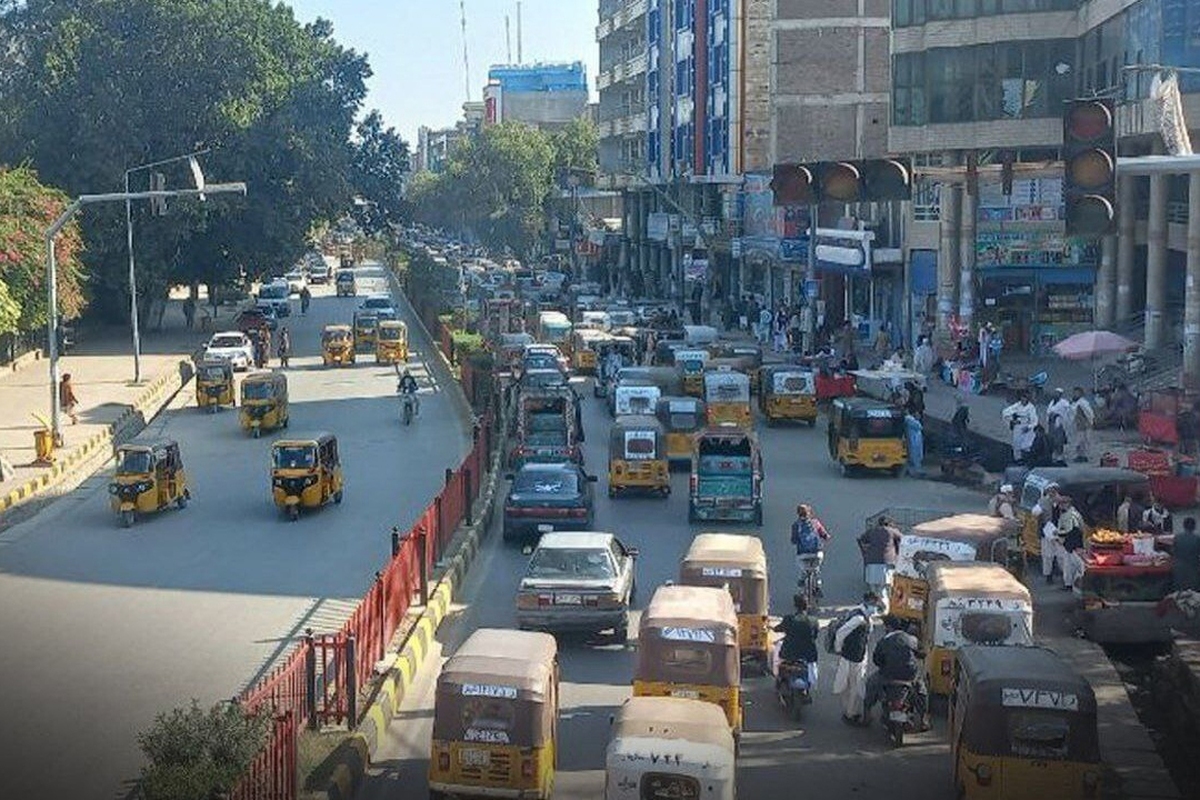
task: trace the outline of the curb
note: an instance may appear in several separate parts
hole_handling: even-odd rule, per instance
[[[138,416],[149,421],[168,403],[190,378],[192,368],[190,360],[181,359],[175,366],[163,370],[118,418],[61,457],[44,473],[28,481],[0,497],[0,520],[5,512],[75,474],[79,466],[101,447],[114,444]]]
[[[330,800],[352,800],[361,784],[384,732],[397,713],[412,684],[441,624],[447,616],[453,599],[480,550],[492,520],[503,448],[498,447],[492,461],[488,478],[478,499],[476,520],[470,527],[462,527],[454,538],[459,542],[430,596],[428,605],[423,610],[395,656],[393,664],[383,675],[382,680],[362,719],[347,741],[342,744],[325,795]]]
[[[16,375],[28,367],[38,363],[46,356],[40,347],[22,354],[8,364],[6,368],[0,371],[0,380],[9,375]]]

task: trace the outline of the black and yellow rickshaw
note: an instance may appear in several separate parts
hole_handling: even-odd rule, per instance
[[[599,352],[599,345],[609,338],[609,333],[599,328],[575,327],[570,336],[572,369],[576,374],[597,375]]]
[[[1019,579],[1023,574],[1023,560],[1012,556],[1019,555],[1019,523],[1004,518],[977,514],[940,515],[933,519],[917,523],[902,535],[898,551],[889,604],[890,612],[918,629],[923,625],[929,588],[926,572],[930,564],[948,561],[961,562],[988,562],[1004,566]],[[867,520],[868,530],[877,523],[877,515]]]
[[[355,312],[353,319],[354,341],[356,351],[372,351],[376,345],[379,318],[375,312]]]
[[[907,447],[903,409],[870,398],[836,398],[829,409],[828,448],[831,458],[840,464],[844,475],[850,475],[855,469],[891,470],[895,476],[901,473],[907,458]]]
[[[356,356],[355,351],[354,333],[351,326],[341,324],[325,325],[322,334],[322,356],[324,366],[339,365],[351,365],[355,363]]]
[[[626,490],[634,489],[657,493],[664,497],[668,496],[671,490],[669,464],[666,448],[666,437],[662,426],[654,416],[644,415],[624,415],[617,418],[610,428],[609,445],[608,496],[615,497]]]
[[[1039,557],[1041,550],[1041,524],[1033,517],[1032,510],[1048,487],[1054,484],[1061,493],[1071,497],[1076,508],[1084,518],[1089,533],[1094,528],[1116,529],[1116,510],[1126,495],[1145,498],[1150,496],[1149,478],[1141,472],[1120,468],[1079,465],[1078,466],[1034,468],[1027,474],[1019,495],[1016,512],[1022,523],[1021,543],[1026,556]]]
[[[703,378],[706,366],[711,359],[711,355],[707,350],[698,348],[693,349],[679,348],[674,351],[674,364],[678,371],[684,393],[698,398],[703,396],[704,386]]]
[[[186,507],[190,495],[178,443],[172,440],[160,440],[141,443],[124,444],[118,447],[116,472],[109,488],[111,507],[119,516],[123,527],[131,527],[138,515],[156,512],[174,503],[181,509]]]
[[[196,369],[196,397],[198,408],[207,409],[209,413],[214,413],[224,406],[234,407],[235,403],[234,380],[232,364],[228,359],[208,360],[199,363]]]
[[[443,665],[436,683],[433,726],[428,771],[429,796],[440,798],[474,796],[523,798],[546,800],[552,796],[555,779],[559,706],[559,672],[556,641],[549,633],[482,628],[475,631]]]
[[[258,438],[263,430],[273,430],[287,427],[289,420],[288,383],[285,375],[281,372],[262,371],[250,374],[244,378],[241,384],[241,405],[239,417],[242,428],[250,432],[254,438]]]
[[[766,555],[761,540],[753,534],[701,533],[694,538],[680,565],[679,582],[683,585],[725,588],[730,592],[738,619],[738,638],[741,661],[755,663],[763,672],[767,669],[771,644],[768,620],[769,598]]]
[[[377,364],[385,365],[400,364],[406,362],[409,357],[409,349],[408,328],[405,322],[395,319],[386,319],[378,322],[375,358]]]
[[[330,502],[341,503],[344,490],[344,478],[336,437],[328,432],[278,439],[272,446],[272,491],[274,503],[292,520],[298,519],[300,508],[317,508]]]
[[[741,371],[746,372],[751,380],[751,388],[753,392],[758,392],[761,386],[760,371],[763,365],[763,357],[762,348],[754,343],[719,341],[709,347],[712,357],[719,362],[723,361],[731,364]]]
[[[818,414],[815,375],[811,369],[790,365],[773,365],[763,367],[756,373],[760,376],[759,407],[769,426],[782,421],[804,421],[811,427],[815,426]]]
[[[691,460],[693,435],[706,425],[706,409],[702,400],[694,397],[666,396],[659,399],[656,409],[656,416],[665,429],[667,457],[671,466],[689,466]]]
[[[638,655],[633,682],[633,695],[683,697],[712,703],[722,708],[736,740],[740,737],[743,714],[740,687],[740,658],[738,640],[738,619],[730,593],[724,589],[695,586],[667,585],[657,589],[640,619],[638,639]]]
[[[1088,681],[1051,650],[1039,646],[997,647],[976,645],[961,648],[957,655],[954,688],[950,703],[949,726],[955,796],[969,800],[1022,800],[1035,797],[1052,797],[1058,800],[1082,800],[1101,797],[1103,766],[1100,755],[1096,698]]]

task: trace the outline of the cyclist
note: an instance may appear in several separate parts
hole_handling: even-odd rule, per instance
[[[791,527],[791,541],[796,549],[796,561],[798,573],[798,584],[802,589],[807,585],[810,574],[815,573],[815,581],[814,598],[822,595],[822,583],[820,569],[824,554],[824,545],[831,537],[819,519],[815,515],[811,506],[807,504],[799,504],[796,509],[797,517]]]

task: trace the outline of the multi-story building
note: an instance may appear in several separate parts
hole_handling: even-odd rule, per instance
[[[596,79],[599,96],[598,116],[600,185],[610,188],[624,188],[635,184],[645,173],[647,117],[646,95],[647,51],[647,0],[602,0],[599,6],[599,20],[595,35],[599,46],[599,73]]]
[[[545,129],[560,127],[585,115],[588,103],[588,89],[586,71],[582,62],[560,64],[496,65],[489,68],[487,85],[484,90],[485,118],[488,123],[514,121]]]
[[[940,167],[941,184],[921,179],[906,224],[905,255],[911,278],[915,316],[947,332],[987,320],[1000,327],[1008,350],[1042,352],[1060,337],[1084,328],[1117,326],[1144,336],[1149,348],[1168,344],[1177,334],[1176,322],[1185,296],[1187,175],[1119,178],[1117,234],[1097,242],[1065,238],[1060,156],[1064,100],[1104,95],[1117,101],[1118,152],[1123,156],[1150,154],[1161,146],[1157,116],[1148,97],[1154,72],[1148,66],[1200,67],[1200,3],[1172,0],[897,0],[893,2],[891,151],[912,154],[919,166]],[[1200,75],[1180,75],[1187,127],[1200,129]],[[1008,195],[997,181],[995,165],[1012,159],[1019,170]],[[978,187],[968,187],[967,172],[979,175]]]
[[[425,171],[439,173],[444,170],[454,144],[463,135],[458,127],[435,129],[425,126],[420,126],[418,130],[418,137],[414,172],[420,172]]]

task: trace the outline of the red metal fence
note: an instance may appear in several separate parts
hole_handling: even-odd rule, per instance
[[[278,715],[270,738],[232,795],[232,800],[293,800],[296,796],[296,742],[300,726],[316,727],[321,721],[347,721],[352,726],[357,723],[356,693],[371,680],[374,669],[413,602],[419,602],[423,579],[431,575],[459,524],[467,520],[487,469],[492,449],[492,414],[489,406],[473,431],[473,447],[456,469],[447,470],[445,485],[408,531],[394,539],[393,554],[339,632],[315,636],[310,631],[292,650],[282,664],[239,696],[246,713],[272,713]],[[449,336],[443,331],[438,343],[449,357]],[[469,381],[475,372],[467,367]]]

